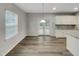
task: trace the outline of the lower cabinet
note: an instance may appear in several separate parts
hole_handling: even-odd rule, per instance
[[[67,35],[66,34],[67,38],[66,43],[66,47],[70,52],[71,53],[75,56],[79,56],[79,38],[73,37],[75,36]]]

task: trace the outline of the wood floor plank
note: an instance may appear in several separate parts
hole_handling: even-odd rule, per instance
[[[66,39],[59,39],[53,38],[46,36],[48,37],[44,36],[46,37],[41,36],[43,37],[39,36],[41,37],[36,38],[38,37],[30,37],[26,38],[19,43],[14,49],[7,54],[7,56],[72,56],[72,54],[66,49],[66,45],[65,42],[66,44]]]

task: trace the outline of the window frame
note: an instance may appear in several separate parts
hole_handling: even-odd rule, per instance
[[[12,37],[16,36],[17,33],[18,33],[18,14],[12,11],[9,10],[5,10],[5,38],[6,40],[11,39]],[[12,27],[12,28],[9,29],[9,27]],[[15,29],[12,31],[12,28]],[[13,23],[12,20],[14,20]],[[12,17],[14,17],[13,19]],[[14,28],[12,26],[14,26]],[[10,33],[12,31],[12,33]],[[8,14],[8,13],[10,13]],[[8,15],[8,16],[7,15]],[[11,16],[12,16],[12,17]],[[11,17],[11,18],[10,17]],[[8,18],[9,18],[9,19]],[[8,21],[9,20],[9,21]],[[11,20],[11,21],[10,20]],[[9,21],[10,21],[10,22]],[[14,32],[13,32],[14,31]]]

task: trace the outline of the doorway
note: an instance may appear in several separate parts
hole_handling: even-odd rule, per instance
[[[49,23],[49,21],[47,20],[40,20],[39,33],[39,35],[45,36],[49,36],[50,35],[50,31],[49,26],[50,28]]]

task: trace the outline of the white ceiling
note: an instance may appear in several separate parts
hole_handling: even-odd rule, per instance
[[[79,11],[79,3],[44,3],[44,13],[71,13],[78,12]],[[42,13],[43,11],[42,3],[16,3],[15,5],[22,9],[23,10],[27,13]],[[56,10],[51,9],[54,7],[56,7]],[[75,7],[78,8],[78,10],[74,10]]]

